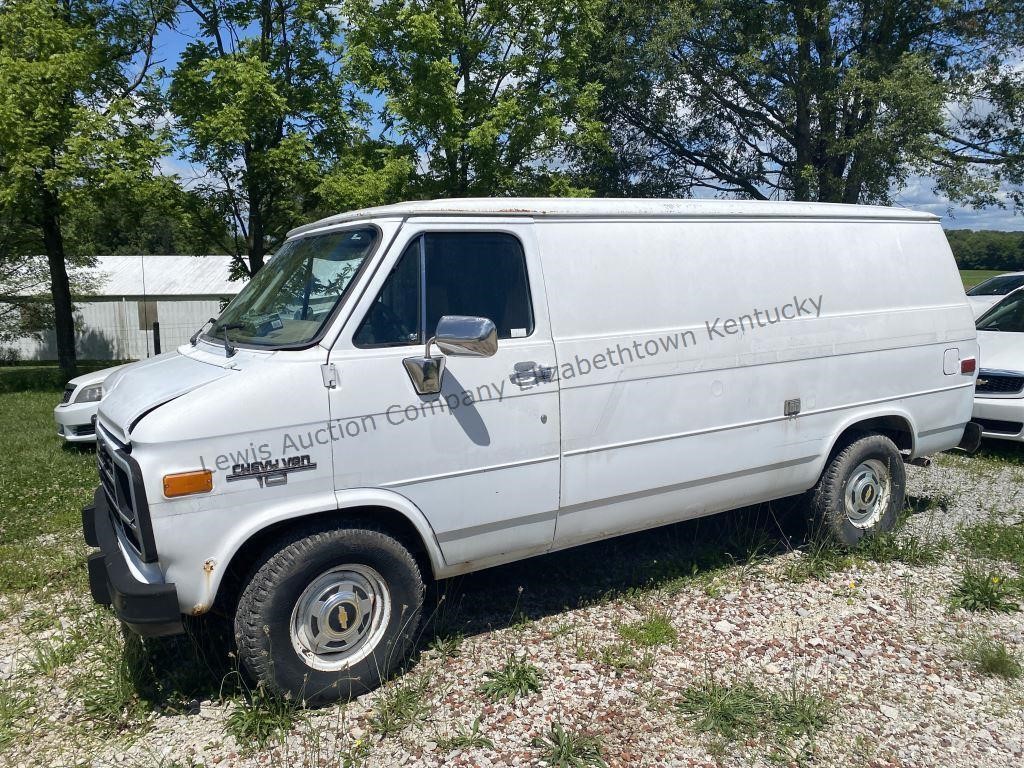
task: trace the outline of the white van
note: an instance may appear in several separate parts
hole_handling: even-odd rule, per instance
[[[808,508],[833,538],[846,544],[890,527],[904,500],[904,464],[979,438],[971,417],[977,350],[974,322],[949,248],[935,216],[886,208],[767,202],[622,200],[484,199],[416,202],[345,213],[295,230],[268,264],[193,343],[113,375],[99,409],[97,454],[101,484],[83,516],[86,540],[101,549],[88,561],[92,594],[141,635],[180,633],[183,616],[218,610],[233,616],[239,658],[256,680],[315,704],[374,688],[407,653],[419,623],[425,582],[620,534],[809,491]]]

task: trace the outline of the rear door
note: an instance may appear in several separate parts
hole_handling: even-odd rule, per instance
[[[338,386],[330,393],[336,488],[385,487],[407,497],[428,517],[449,566],[506,554],[544,551],[552,541],[559,499],[559,413],[557,384],[535,373],[555,364],[542,276],[530,221],[471,223],[440,221],[405,224],[329,356],[338,373]],[[499,330],[498,352],[491,358],[448,357],[440,395],[418,396],[401,361],[421,353],[442,314],[488,316]]]

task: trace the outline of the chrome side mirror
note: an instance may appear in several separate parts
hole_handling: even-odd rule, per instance
[[[493,356],[497,350],[497,334],[495,325],[490,319],[479,317],[446,315],[440,318],[436,330],[434,340],[441,352],[455,356],[486,357]]]
[[[495,324],[488,318],[464,316],[445,316],[439,319],[435,336],[427,341],[423,356],[404,358],[403,363],[417,393],[421,395],[436,394],[440,392],[445,366],[445,356],[430,356],[430,346],[435,343],[441,352],[455,356],[491,357],[497,352],[497,334]]]

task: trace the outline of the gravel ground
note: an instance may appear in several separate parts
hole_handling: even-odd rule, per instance
[[[521,766],[541,764],[542,750],[531,743],[557,720],[569,731],[599,735],[608,766],[801,765],[828,766],[1019,766],[1024,764],[1024,683],[979,675],[960,655],[964,639],[982,634],[1001,640],[1024,660],[1024,614],[971,613],[950,607],[949,596],[966,556],[957,543],[932,566],[862,563],[818,578],[794,582],[792,575],[804,554],[785,550],[769,525],[770,555],[749,557],[756,535],[718,544],[720,531],[736,524],[732,513],[470,575],[442,586],[427,634],[459,632],[463,640],[443,650],[424,641],[421,655],[405,675],[355,702],[304,715],[282,742],[263,752],[235,742],[225,728],[234,700],[218,701],[216,680],[209,682],[206,698],[187,708],[157,707],[116,734],[89,723],[73,680],[88,664],[89,652],[48,674],[31,671],[32,649],[42,637],[62,638],[73,625],[75,612],[91,613],[85,596],[68,595],[65,625],[33,633],[30,620],[40,605],[5,606],[13,614],[0,624],[0,679],[32,691],[29,731],[22,730],[5,748],[0,732],[0,764],[126,766],[218,765]],[[908,468],[908,493],[917,510],[903,530],[923,540],[955,536],[959,526],[989,519],[1019,523],[1024,479],[1021,460],[1011,453],[1009,461],[946,456],[930,468]],[[829,702],[829,723],[809,737],[775,739],[768,730],[728,740],[700,733],[675,706],[686,687],[711,678],[723,684],[749,682],[767,692],[810,691]],[[485,671],[499,668],[510,654],[523,655],[543,673],[541,690],[512,702],[491,702],[478,692]],[[669,616],[678,638],[652,648],[633,648],[632,664],[610,664],[607,649],[622,648],[617,627],[654,614]],[[398,733],[381,738],[370,724],[376,707],[400,688],[420,685],[426,691],[422,716]],[[697,543],[705,551],[733,551],[741,562],[679,579],[676,553]],[[444,751],[438,742],[477,721],[490,745]]]

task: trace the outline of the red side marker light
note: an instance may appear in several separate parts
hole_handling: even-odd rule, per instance
[[[962,359],[960,363],[960,370],[961,374],[974,374],[977,367],[976,359],[972,357]]]

